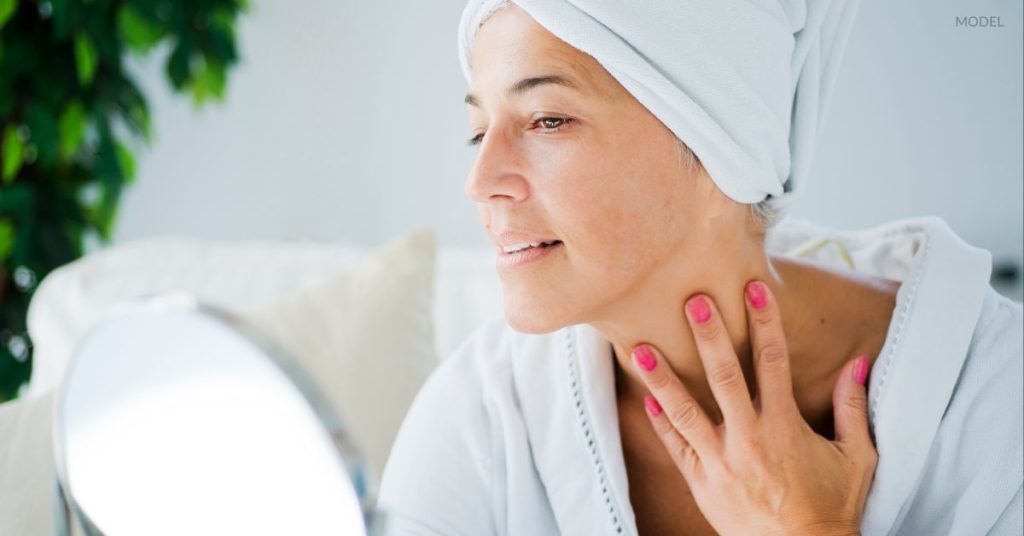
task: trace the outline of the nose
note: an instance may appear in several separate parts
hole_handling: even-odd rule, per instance
[[[529,184],[524,174],[524,159],[515,140],[511,139],[496,128],[492,128],[484,138],[479,146],[479,152],[467,179],[464,190],[467,196],[476,203],[487,203],[502,200],[514,202],[521,202],[529,196]]]

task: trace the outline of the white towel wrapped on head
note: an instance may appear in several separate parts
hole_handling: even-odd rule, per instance
[[[815,139],[859,0],[515,0],[516,4],[554,35],[596,59],[614,78],[697,155],[707,172],[723,192],[738,203],[757,203],[767,198],[780,215],[788,209],[795,189],[806,179]],[[470,0],[463,12],[459,29],[460,58],[465,78],[471,83],[471,47],[476,31],[488,15],[508,0]]]

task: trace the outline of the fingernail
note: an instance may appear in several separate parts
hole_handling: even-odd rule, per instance
[[[687,308],[690,314],[697,323],[701,324],[710,319],[711,315],[710,307],[706,299],[702,296],[697,296],[689,301],[687,304]]]
[[[856,382],[860,385],[864,386],[868,372],[868,359],[866,355],[862,355],[858,357],[853,369],[853,375]]]
[[[753,307],[756,309],[762,309],[766,304],[767,298],[765,293],[765,289],[762,283],[758,282],[752,282],[747,287],[746,291],[748,299]]]
[[[647,411],[652,417],[656,417],[662,413],[662,409],[660,405],[656,399],[652,395],[648,395],[644,397],[643,401]]]
[[[647,346],[642,344],[634,348],[633,353],[634,361],[642,368],[647,371],[650,371],[654,369],[656,365],[656,360],[651,350]]]

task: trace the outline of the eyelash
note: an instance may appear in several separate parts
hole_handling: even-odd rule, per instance
[[[535,121],[534,124],[549,120],[554,120],[562,122],[557,126],[545,129],[550,132],[555,132],[559,131],[568,124],[575,120],[571,118],[549,117],[542,117]],[[467,145],[474,146],[482,143],[483,133],[476,135],[468,140],[467,141]]]

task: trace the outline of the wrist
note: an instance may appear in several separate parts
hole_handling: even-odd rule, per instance
[[[789,528],[784,534],[791,536],[861,536],[858,524],[847,522],[817,522],[813,523],[802,524]]]

